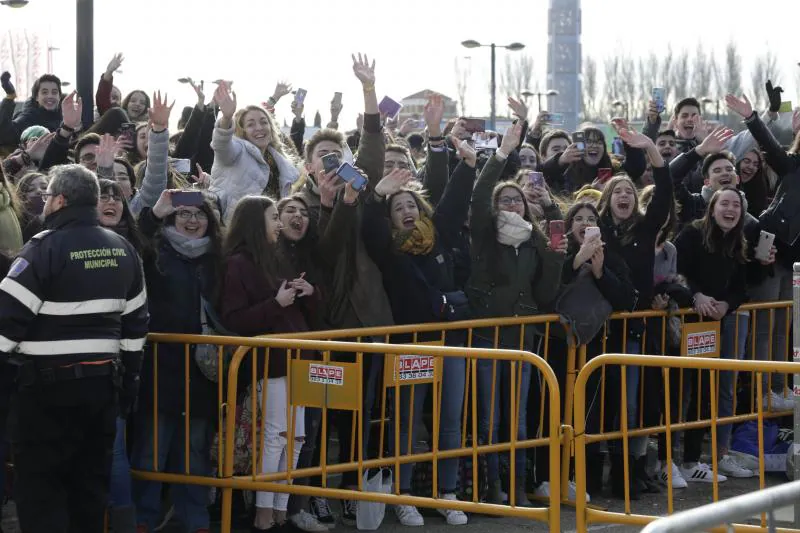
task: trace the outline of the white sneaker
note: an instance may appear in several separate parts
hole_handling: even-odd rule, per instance
[[[289,521],[297,528],[302,531],[309,533],[317,533],[328,532],[328,528],[323,524],[319,522],[316,518],[305,510],[301,510],[300,512],[289,517]]]
[[[794,401],[779,394],[774,391],[770,391],[770,393],[764,395],[763,400],[763,408],[768,410],[775,411],[794,410]]]
[[[549,499],[550,495],[550,486],[548,481],[544,481],[534,490],[534,496],[545,499]],[[575,481],[569,481],[568,488],[568,498],[571,502],[576,500],[577,489]],[[591,501],[590,493],[586,493],[586,501],[587,503]]]
[[[740,478],[749,478],[754,476],[753,471],[745,468],[740,465],[733,456],[725,454],[718,464],[718,471],[729,477]]]
[[[422,516],[419,512],[416,507],[407,505],[398,505],[394,507],[396,515],[401,524],[405,526],[417,527],[424,526],[424,520]]]
[[[688,484],[682,475],[680,470],[674,462],[671,463],[672,485],[674,489],[680,489],[687,488]],[[666,469],[666,463],[661,469],[660,478],[664,484],[668,484],[668,473]]]
[[[445,517],[448,525],[464,525],[468,523],[468,516],[463,512],[459,510],[442,509],[440,508],[436,510]],[[449,494],[442,494],[439,498],[443,500],[456,501],[457,499],[455,495],[451,493]]]
[[[713,473],[711,467],[704,463],[699,462],[690,467],[681,467],[680,470],[685,481],[689,482],[712,483],[713,481]],[[717,480],[719,483],[727,481],[727,477],[718,471]]]

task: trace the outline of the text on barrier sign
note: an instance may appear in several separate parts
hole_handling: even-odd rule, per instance
[[[699,323],[688,323],[683,325],[682,356],[708,357],[720,357],[720,322],[701,322]]]
[[[341,386],[344,384],[344,367],[318,364],[309,364],[309,370],[308,379],[310,383]]]
[[[401,355],[396,358],[396,376],[399,381],[405,381],[425,379],[434,379],[435,360],[433,356],[415,355]]]

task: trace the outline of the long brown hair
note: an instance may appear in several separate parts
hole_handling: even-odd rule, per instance
[[[744,194],[732,187],[724,187],[714,193],[704,217],[693,222],[692,226],[702,231],[704,247],[711,253],[721,253],[726,257],[733,259],[742,264],[746,263],[747,245],[743,230],[746,214]],[[735,227],[725,234],[713,218],[714,209],[722,194],[730,191],[740,198],[740,217]]]
[[[238,202],[232,217],[223,246],[223,256],[227,258],[238,253],[242,253],[248,256],[264,276],[268,283],[276,286],[279,275],[279,254],[277,244],[270,243],[267,234],[265,220],[265,211],[276,204],[273,199],[263,196],[246,196]]]
[[[613,217],[611,206],[611,198],[614,190],[620,183],[626,183],[630,185],[634,192],[633,194],[634,202],[632,213],[628,219],[618,224],[622,235],[620,241],[624,246],[633,241],[633,231],[635,227],[641,220],[643,216],[639,209],[639,198],[636,192],[637,188],[631,178],[626,175],[619,175],[612,178],[605,186],[597,205],[601,218],[609,227],[614,226]]]

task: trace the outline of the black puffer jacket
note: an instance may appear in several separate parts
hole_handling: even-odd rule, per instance
[[[22,110],[14,114],[15,105],[14,101],[6,98],[0,101],[0,145],[18,145],[22,132],[27,128],[34,125],[45,126],[50,132],[55,131],[60,127],[62,120],[62,115],[60,106],[53,111],[48,111],[40,106],[32,97],[26,101]]]

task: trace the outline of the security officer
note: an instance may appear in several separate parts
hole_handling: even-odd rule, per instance
[[[25,533],[102,532],[107,504],[115,420],[120,410],[129,409],[135,399],[148,320],[147,305],[141,261],[131,243],[98,225],[97,208],[99,189],[96,175],[78,164],[52,168],[44,209],[46,230],[33,237],[21,252],[0,284],[0,352],[18,372],[11,400],[9,426],[17,476],[15,498],[21,528]]]

